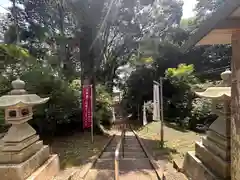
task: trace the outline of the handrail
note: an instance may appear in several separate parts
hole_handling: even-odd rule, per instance
[[[114,165],[115,163],[115,180],[119,180],[119,152],[122,145],[122,154],[124,158],[124,147],[123,142],[125,138],[125,129],[124,129],[121,134],[121,137],[116,147],[115,154]]]

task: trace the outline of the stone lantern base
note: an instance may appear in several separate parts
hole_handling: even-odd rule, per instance
[[[0,97],[0,108],[5,108],[5,122],[12,124],[8,131],[2,139],[0,139],[0,180],[51,180],[59,171],[59,160],[57,155],[50,155],[49,147],[43,145],[43,142],[39,140],[39,136],[37,135],[35,130],[27,122],[32,119],[33,115],[33,111],[32,110],[33,106],[43,104],[47,102],[50,98],[42,98],[35,94],[28,94],[24,88],[26,83],[18,78],[18,79],[12,82],[13,90],[8,93],[7,95]]]
[[[183,167],[183,172],[192,180],[231,180],[231,175],[230,171],[231,163],[228,156],[229,156],[227,152],[229,151],[230,147],[227,147],[227,142],[229,138],[222,134],[226,133],[219,130],[225,128],[224,124],[226,124],[220,117],[210,126],[210,130],[207,132],[207,136],[202,138],[201,142],[195,142],[195,152],[188,152],[185,156]]]
[[[49,180],[53,178],[59,171],[59,160],[57,155],[50,155],[48,146],[43,146],[40,150],[24,162],[17,164],[1,164],[0,167],[1,180]]]
[[[43,142],[39,140],[39,136],[36,135],[34,130],[26,123],[21,131],[19,131],[20,128],[16,128],[12,126],[2,140],[0,148],[0,179],[3,180],[51,180],[58,173],[60,169],[59,163],[59,159],[57,155],[50,155],[49,146],[43,145]],[[13,129],[18,129],[18,133],[20,135],[23,129],[25,135],[24,138],[20,138],[16,141],[16,133]],[[10,141],[13,134],[15,134],[14,140]],[[18,137],[23,137],[22,135]]]

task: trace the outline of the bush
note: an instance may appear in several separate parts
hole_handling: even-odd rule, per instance
[[[198,124],[205,124],[207,120],[211,119],[212,114],[211,113],[211,100],[204,98],[195,98],[192,103],[191,118],[190,117],[188,124],[189,122],[189,128],[192,130],[197,130],[195,129],[197,125]]]
[[[194,94],[191,89],[192,85],[197,83],[198,82],[197,78],[193,75],[194,69],[194,65],[189,65],[181,64],[176,68],[171,68],[167,69],[166,74],[165,72],[166,77],[169,82],[169,88],[175,91],[172,95],[169,100],[168,114],[170,119],[172,118],[176,119],[176,121],[179,125],[184,126],[191,116],[192,102],[194,98]]]
[[[12,89],[10,81],[15,80],[16,76],[20,76],[26,83],[26,90],[30,93],[38,94],[41,97],[50,97],[50,101],[45,104],[34,107],[34,118],[30,122],[39,133],[43,135],[49,135],[64,134],[67,132],[73,132],[75,129],[82,130],[82,117],[81,94],[81,83],[78,79],[71,82],[64,75],[61,69],[52,66],[47,63],[50,61],[42,61],[30,56],[26,50],[17,46],[11,45],[0,45],[0,58],[3,62],[0,67],[1,71],[0,82],[0,96],[5,95]],[[106,91],[104,87],[100,85],[96,87],[97,93],[95,120],[101,122],[103,124],[108,124],[112,114],[111,109],[111,96]],[[0,124],[1,122],[1,116],[0,118]]]
[[[34,118],[31,122],[36,129],[42,134],[47,134],[51,133],[52,135],[58,133],[62,131],[68,132],[70,130],[65,128],[63,130],[62,128],[58,129],[62,124],[62,127],[67,127],[64,125],[68,125],[72,123],[78,123],[78,126],[82,125],[81,120],[81,98],[80,89],[73,85],[74,84],[69,84],[65,81],[54,75],[54,74],[49,67],[44,67],[37,65],[35,65],[27,71],[23,73],[22,78],[26,83],[26,88],[29,93],[34,93],[42,97],[51,97],[48,103],[38,106],[34,110]]]
[[[145,102],[153,99],[153,81],[155,78],[155,73],[153,69],[144,67],[139,67],[137,70],[132,73],[128,79],[125,84],[126,88],[123,97],[122,104],[124,108],[124,109],[127,113],[132,114],[133,119],[135,119],[138,117],[138,113],[139,109],[142,113],[142,107],[144,103]]]
[[[100,124],[104,125],[105,126],[109,126],[111,125],[112,113],[112,104],[113,104],[111,95],[108,93],[105,87],[101,85],[97,85],[96,88],[96,93],[97,97],[96,102],[95,116],[96,120],[100,122]]]
[[[200,80],[195,76],[194,71],[194,65],[179,64],[177,68],[168,68],[165,72],[165,79],[163,82],[163,96],[164,118],[167,121],[176,123],[183,127],[188,127],[195,130],[196,125],[206,123],[206,121],[212,122],[216,116],[211,114],[211,101],[206,99],[199,98],[195,99],[196,98],[195,91],[203,90],[210,86],[214,86],[213,82],[207,82],[203,84],[200,84]],[[153,83],[152,81],[157,79],[155,75],[158,73],[152,68],[142,67],[134,71],[129,78],[126,83],[126,87],[123,102],[125,109],[129,110],[129,113],[132,113],[136,120],[138,111],[138,107],[142,107],[143,102],[147,102],[147,117],[148,121],[152,121],[152,104],[151,100],[153,99]]]

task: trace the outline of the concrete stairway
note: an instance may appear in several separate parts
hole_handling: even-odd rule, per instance
[[[120,179],[128,180],[129,179],[133,180],[137,179],[142,180],[156,180],[158,179],[154,170],[153,170],[151,165],[148,159],[142,149],[142,148],[138,142],[138,141],[132,132],[128,132],[127,131],[125,140],[123,141],[124,149],[124,158],[122,152],[119,157],[120,157],[119,164],[120,175]],[[85,179],[86,180],[114,180],[114,151],[115,151],[119,136],[117,136],[115,140],[112,141],[112,142],[106,149],[100,158],[96,163],[94,167],[90,170]]]

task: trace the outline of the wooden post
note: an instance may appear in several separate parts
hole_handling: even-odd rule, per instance
[[[165,147],[164,146],[164,123],[163,108],[163,91],[162,93],[163,89],[163,79],[161,76],[160,81],[160,109],[161,107],[160,111],[161,125],[161,148]]]

